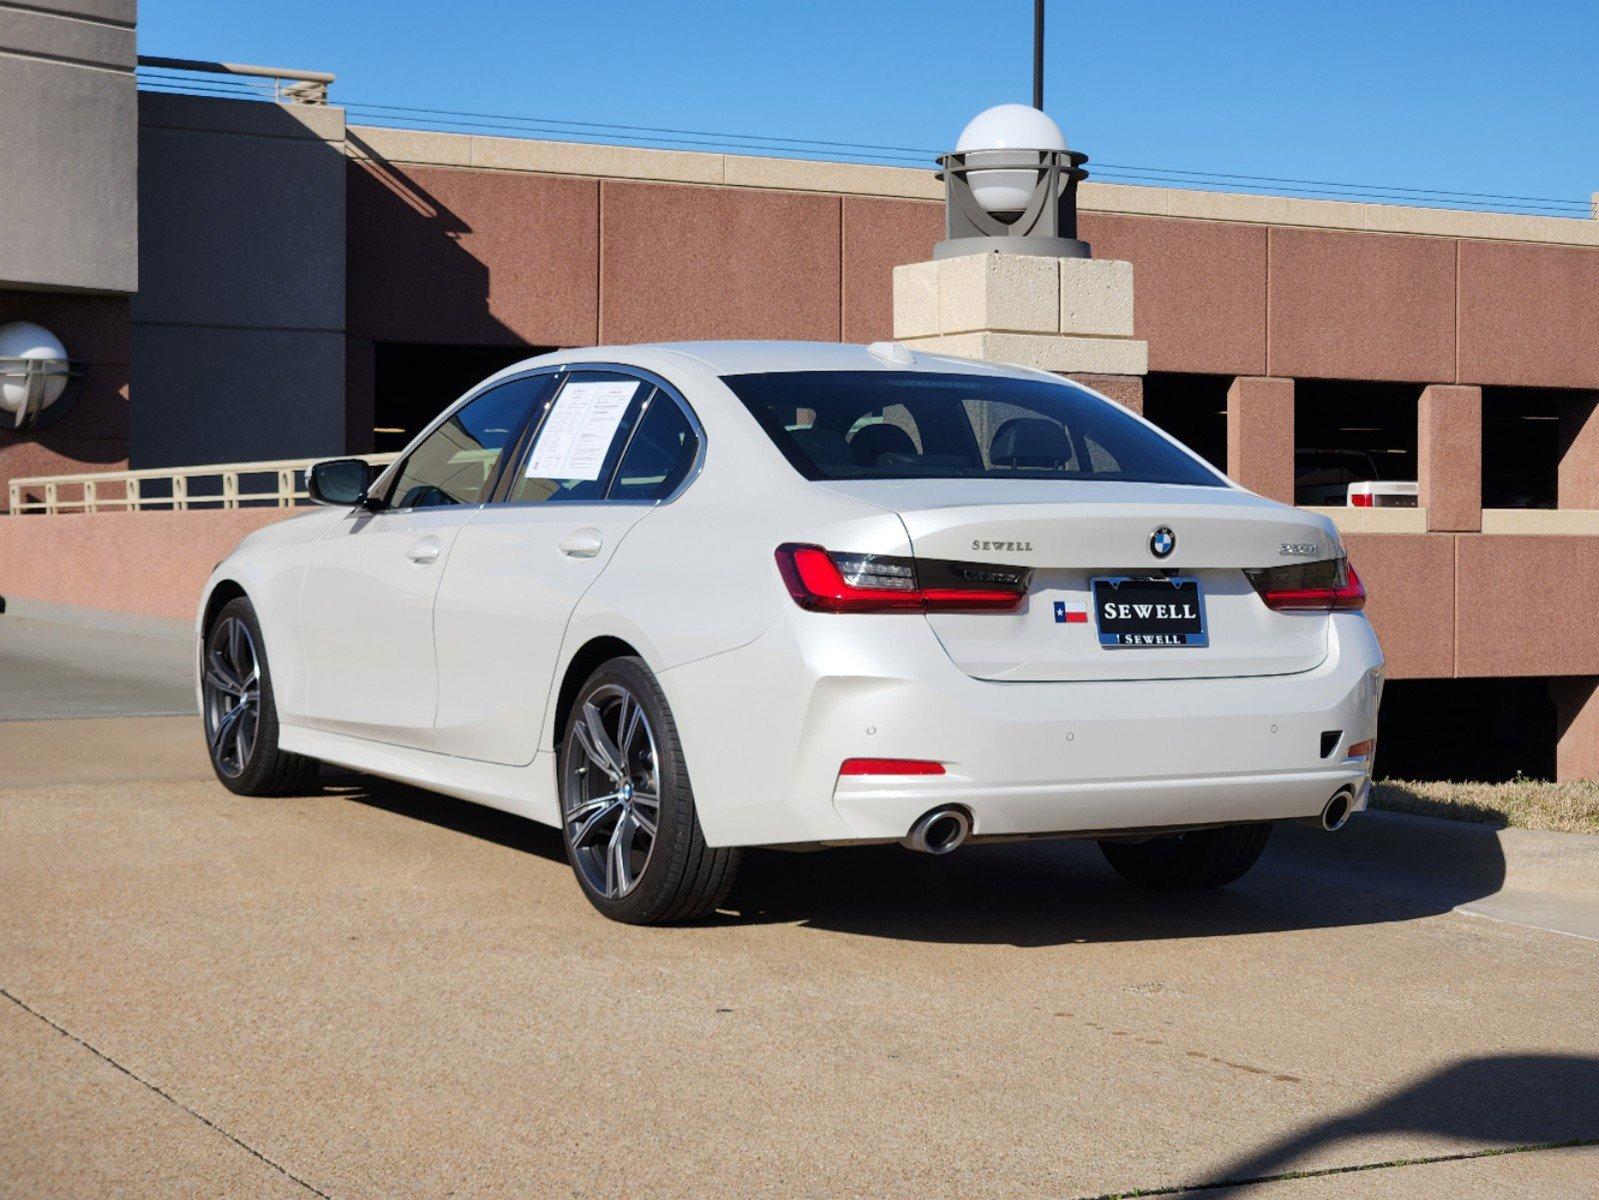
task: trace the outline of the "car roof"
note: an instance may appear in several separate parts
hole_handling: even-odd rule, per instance
[[[949,372],[1030,378],[1056,378],[1030,369],[945,356],[885,342],[870,345],[804,341],[692,341],[582,347],[558,351],[521,362],[501,374],[534,366],[586,362],[607,362],[659,369],[673,360],[689,359],[715,375],[805,371],[908,371]],[[895,347],[897,355],[909,351],[906,361],[889,355],[888,348]]]

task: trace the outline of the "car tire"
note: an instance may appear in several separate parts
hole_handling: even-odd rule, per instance
[[[568,714],[557,765],[562,834],[569,862],[587,899],[605,916],[629,924],[660,924],[695,920],[715,910],[728,894],[742,856],[738,848],[709,848],[700,825],[677,727],[657,679],[640,658],[628,656],[610,660],[597,669],[580,688]]]
[[[1243,876],[1260,857],[1273,829],[1269,822],[1194,830],[1134,843],[1101,840],[1098,845],[1109,863],[1125,880],[1144,888],[1167,891],[1211,889],[1228,885]]]
[[[238,795],[273,796],[303,793],[311,787],[321,765],[316,760],[281,749],[272,679],[260,625],[250,601],[241,595],[222,606],[207,629],[201,649],[202,719],[210,762],[221,784]]]

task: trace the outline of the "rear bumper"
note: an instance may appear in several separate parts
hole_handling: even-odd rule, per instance
[[[1368,623],[1356,613],[1332,616],[1328,657],[1313,671],[1258,678],[1070,683],[999,683],[973,679],[952,665],[922,620],[795,615],[744,649],[666,672],[662,679],[681,726],[704,831],[713,845],[897,839],[928,809],[957,803],[971,812],[974,836],[1099,832],[1313,816],[1340,787],[1352,786],[1363,807],[1370,761],[1345,759],[1347,746],[1375,736],[1382,677],[1382,655]],[[838,777],[840,762],[851,757],[934,759],[945,765],[944,776]],[[1341,733],[1328,757],[1320,755],[1323,732]]]
[[[1317,771],[1080,782],[955,784],[944,788],[870,790],[857,787],[835,793],[835,805],[860,839],[899,838],[927,810],[954,803],[972,813],[973,836],[1110,833],[1316,816],[1334,794],[1346,787],[1356,794],[1358,808],[1364,808],[1369,780],[1363,766]]]

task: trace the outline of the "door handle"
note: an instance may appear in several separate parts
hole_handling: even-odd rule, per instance
[[[591,558],[597,555],[602,547],[603,541],[600,531],[591,527],[586,527],[569,532],[558,544],[559,553],[570,558]]]
[[[407,550],[407,557],[414,563],[424,566],[433,564],[439,558],[441,551],[441,545],[438,539],[430,536],[416,543]]]

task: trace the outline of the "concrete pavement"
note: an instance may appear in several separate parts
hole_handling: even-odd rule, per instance
[[[12,599],[0,619],[0,722],[46,718],[182,714],[196,712],[192,632],[186,624]]]
[[[1203,1192],[1264,1197],[1599,1195],[1599,1151],[1541,1151],[1403,1166],[1381,1165],[1599,1138],[1599,943],[1451,913],[1444,904],[1306,878],[1294,836],[1238,887],[1199,897],[1148,896],[1118,883],[1091,847],[1062,843],[967,848],[947,861],[917,858],[895,848],[752,855],[728,915],[703,927],[644,931],[605,923],[580,898],[553,833],[492,812],[375,780],[331,777],[310,797],[268,801],[239,799],[201,778],[15,786],[0,791],[0,1106],[23,1117],[0,1124],[0,1193],[22,1195],[237,1195],[1094,1196],[1305,1172],[1358,1171]],[[142,744],[167,743],[174,764],[194,747],[191,721],[144,722]]]
[[[1580,936],[1599,872],[1593,838],[1536,842],[1446,823],[1364,816],[1336,836],[1286,826],[1255,873],[1219,894],[1156,897],[1122,885],[1087,844],[975,846],[940,861],[889,848],[751,855],[727,913],[700,927],[644,931],[604,922],[581,899],[552,830],[376,779],[325,775],[313,795],[277,801],[234,798],[211,779],[194,717],[82,717],[0,725],[0,1196],[1004,1196],[1097,1197],[1129,1193],[1280,1200],[1410,1197],[1599,1196],[1599,943]],[[17,641],[11,615],[0,617],[0,686],[37,712],[52,683],[51,654],[93,665],[94,638]],[[187,647],[135,648],[122,710],[156,712]],[[90,670],[57,696],[79,715],[104,689]],[[16,670],[18,646],[44,647],[27,674]]]

